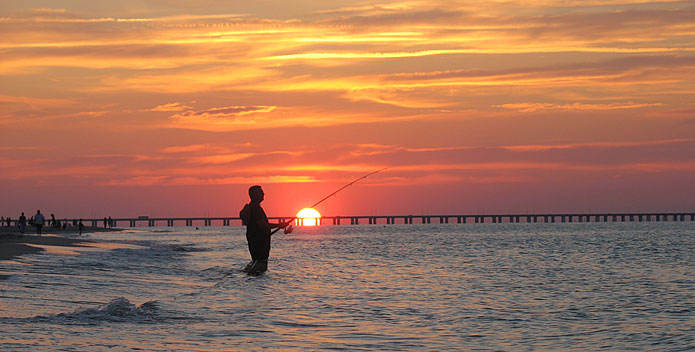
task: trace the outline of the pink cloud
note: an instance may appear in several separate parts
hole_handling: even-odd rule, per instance
[[[195,152],[205,150],[211,148],[211,146],[207,144],[194,144],[192,145],[167,147],[162,150],[163,153],[182,153]]]

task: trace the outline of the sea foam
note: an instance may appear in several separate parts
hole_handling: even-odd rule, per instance
[[[70,322],[78,323],[83,322],[93,323],[98,322],[119,322],[142,323],[153,323],[158,321],[158,307],[156,301],[149,301],[137,306],[124,297],[118,297],[108,303],[97,308],[90,308],[69,313],[61,313],[56,315],[44,317],[38,317],[43,319],[56,320],[67,323]]]

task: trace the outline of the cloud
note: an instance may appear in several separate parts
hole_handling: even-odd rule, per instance
[[[657,103],[642,103],[642,104],[630,102],[620,103],[598,104],[573,103],[567,104],[537,103],[527,102],[525,103],[519,103],[496,105],[492,107],[515,110],[521,112],[535,112],[541,110],[606,110],[629,109],[663,106],[665,104]]]
[[[21,151],[34,150],[38,150],[42,148],[35,146],[0,146],[0,151]]]
[[[517,18],[510,21],[531,24],[532,28],[527,31],[530,38],[556,38],[560,36],[584,40],[619,39],[629,42],[637,40],[672,38],[676,36],[688,37],[688,33],[682,26],[692,23],[692,19],[695,15],[695,7],[689,6],[675,8],[623,9],[615,11],[578,11],[538,16],[531,16],[527,18]],[[661,28],[663,31],[649,33],[644,31],[645,28]]]
[[[175,114],[170,117],[174,127],[185,128],[204,129],[244,128],[244,126],[248,127],[254,124],[253,116],[262,114],[269,113],[276,109],[276,106],[229,106],[225,107],[214,108],[203,110],[190,110]]]
[[[590,148],[601,148],[605,149],[610,148],[626,148],[643,147],[658,146],[674,144],[685,144],[695,142],[695,139],[669,139],[665,140],[635,141],[618,142],[614,141],[608,142],[590,142],[566,144],[544,145],[525,145],[503,146],[504,149],[512,151],[521,152],[556,150],[567,149]]]
[[[229,177],[194,177],[196,176],[184,177],[152,176],[142,176],[120,179],[106,181],[101,185],[110,186],[177,186],[200,185],[226,185],[239,184],[243,185],[254,184],[291,183],[305,183],[318,182],[311,176],[268,175],[270,176],[255,176],[245,177],[241,176]]]
[[[177,23],[182,26],[186,26],[204,25],[211,21],[217,22],[223,20],[232,20],[248,16],[244,14],[233,14],[229,13],[225,14],[191,15],[165,16],[136,18],[119,17],[81,17],[76,13],[65,9],[39,8],[28,12],[28,15],[20,15],[13,17],[1,17],[0,22],[13,23],[55,23],[59,24],[72,23],[121,23],[152,22]]]
[[[452,105],[452,103],[444,101],[438,101],[437,97],[418,97],[411,95],[408,89],[391,89],[386,87],[382,88],[353,89],[342,96],[352,101],[366,101],[408,108],[440,108]]]
[[[34,9],[33,12],[38,13],[58,14],[63,14],[67,12],[67,10],[63,8],[36,8],[38,9]]]
[[[177,146],[171,147],[167,147],[162,150],[163,153],[185,153],[202,151],[211,148],[211,146],[207,144],[193,144],[195,145]]]
[[[232,162],[249,158],[259,154],[253,153],[233,153],[235,154],[212,155],[199,157],[195,159],[195,162],[205,164],[224,164]]]
[[[638,55],[587,62],[546,65],[535,65],[531,64],[519,65],[511,68],[491,69],[483,69],[477,68],[436,71],[410,72],[380,75],[381,79],[388,82],[411,81],[426,81],[456,79],[466,79],[487,77],[491,79],[495,77],[510,77],[517,79],[527,76],[538,77],[563,77],[567,79],[584,76],[589,77],[600,77],[623,76],[630,73],[642,73],[648,70],[661,69],[689,69],[695,65],[695,55],[689,54],[652,54],[650,55]]]
[[[42,97],[20,96],[6,95],[0,94],[0,106],[19,105],[29,106],[33,108],[37,108],[60,107],[72,105],[76,104],[76,100],[72,99],[60,98],[46,98]]]
[[[170,103],[156,106],[156,107],[146,110],[147,111],[155,111],[172,112],[176,112],[194,109],[192,107],[185,105],[183,104],[185,103],[173,102],[175,103]]]
[[[110,186],[150,186],[159,185],[167,183],[168,177],[166,176],[137,176],[128,178],[111,180],[104,182],[103,181],[103,185]]]
[[[234,118],[240,116],[257,113],[264,113],[272,111],[277,107],[274,106],[231,106],[227,107],[214,108],[198,111],[189,111],[186,113],[180,115],[185,116],[199,116],[209,118]]]

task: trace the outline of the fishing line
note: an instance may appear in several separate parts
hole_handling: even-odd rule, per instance
[[[320,200],[310,207],[310,208],[314,208],[315,207],[344,189],[354,184],[363,179],[365,179],[370,176],[385,170],[388,168],[384,168],[379,170],[378,170],[367,174],[345,185],[327,196]],[[271,232],[271,235],[275,233],[281,229],[277,228]],[[288,221],[290,223],[296,219],[297,219],[297,215]]]

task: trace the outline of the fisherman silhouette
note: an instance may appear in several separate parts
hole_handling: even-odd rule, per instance
[[[252,259],[243,270],[247,272],[251,275],[258,275],[267,270],[268,260],[271,244],[271,229],[276,228],[285,228],[289,225],[289,221],[276,224],[274,223],[269,223],[267,216],[260,204],[264,199],[264,193],[260,185],[253,185],[248,191],[251,202],[245,205],[240,212],[240,216],[243,224],[247,226],[246,235],[250,254]]]

